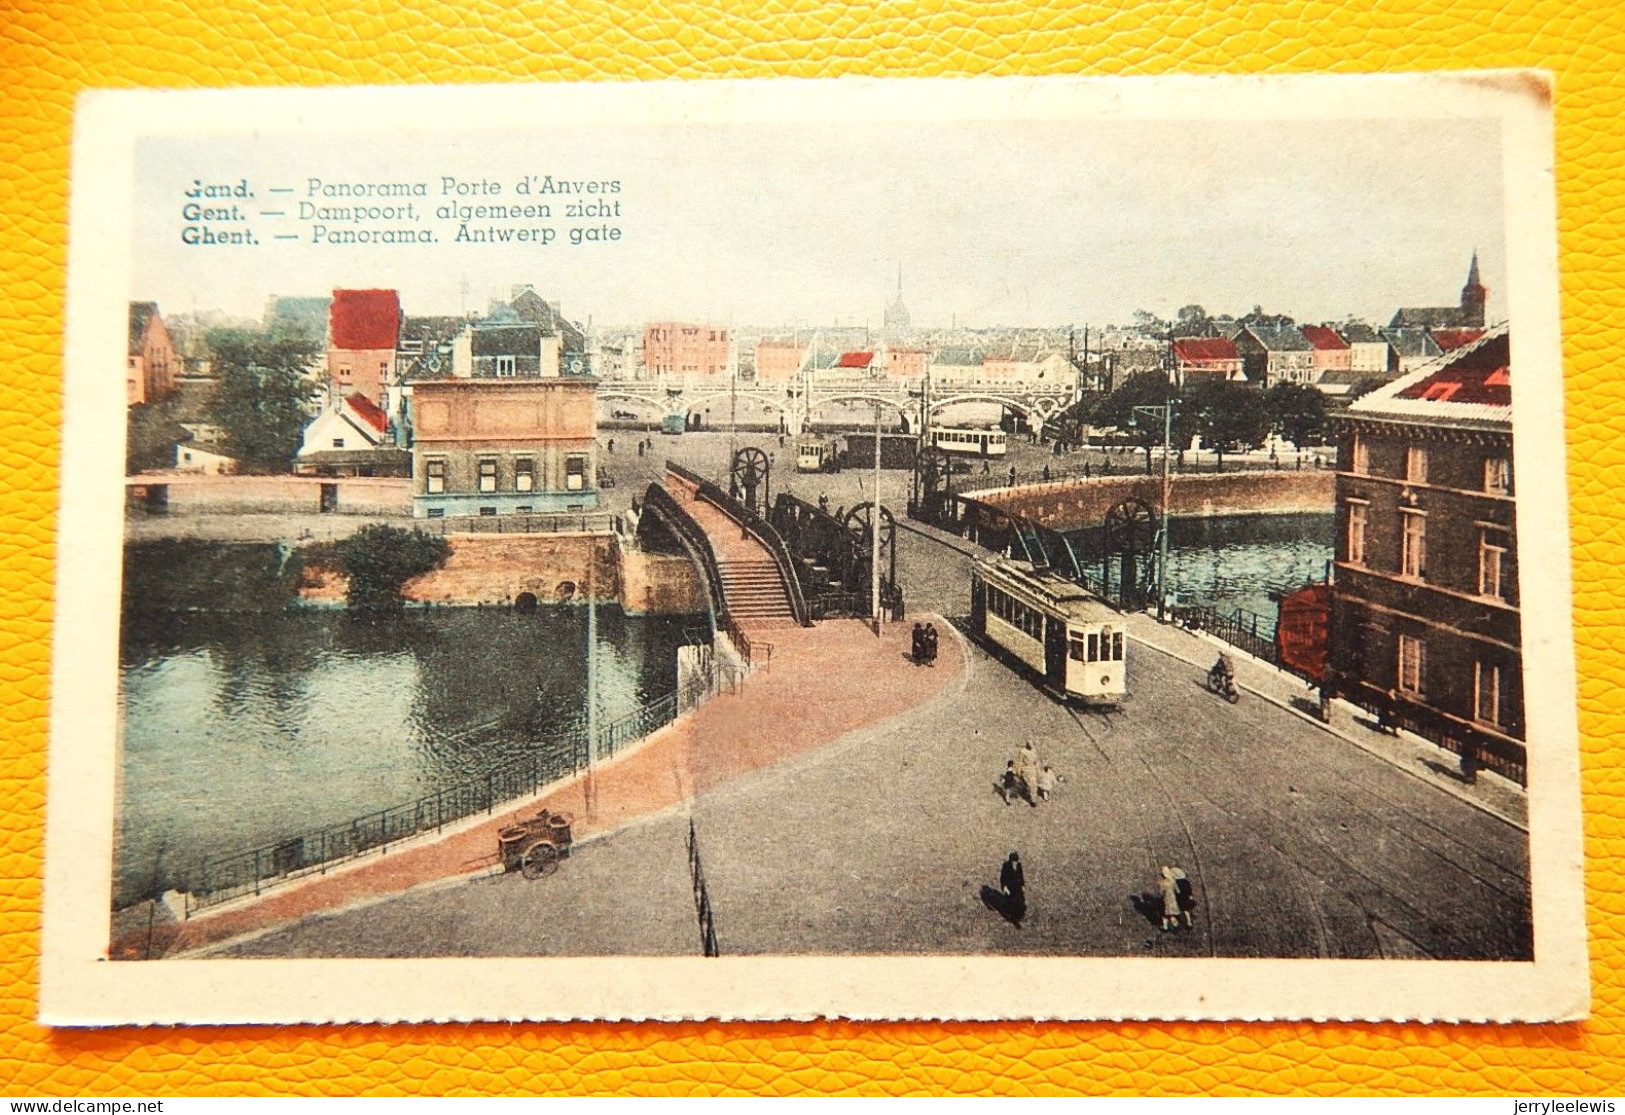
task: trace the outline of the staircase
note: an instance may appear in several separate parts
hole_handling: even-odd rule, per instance
[[[758,558],[739,558],[718,561],[724,596],[729,614],[738,622],[752,625],[797,626],[778,568],[771,558]]]

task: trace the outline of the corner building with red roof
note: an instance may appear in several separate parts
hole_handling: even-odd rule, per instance
[[[1514,492],[1509,330],[1505,326],[1357,400],[1334,421],[1339,447],[1336,487],[1336,538],[1327,666],[1331,691],[1464,757],[1463,767],[1482,766],[1523,784],[1526,777],[1520,604]]]
[[[403,318],[398,293],[393,290],[342,290],[334,290],[329,315],[329,344],[327,358],[331,397],[335,402],[359,394],[380,407],[385,405],[385,388],[395,383],[395,365]]]

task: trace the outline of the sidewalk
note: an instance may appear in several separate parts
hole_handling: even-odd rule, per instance
[[[1133,613],[1126,616],[1129,633],[1137,641],[1206,671],[1221,651],[1229,654],[1237,669],[1237,680],[1241,689],[1281,707],[1443,791],[1521,829],[1528,830],[1527,798],[1522,789],[1489,771],[1480,772],[1476,782],[1470,785],[1460,778],[1458,757],[1422,738],[1403,731],[1396,736],[1377,731],[1368,713],[1343,700],[1333,701],[1330,725],[1321,722],[1318,715],[1318,694],[1307,683],[1216,638],[1174,626],[1161,624],[1147,613]]]
[[[909,623],[888,624],[878,639],[862,620],[833,620],[814,627],[775,631],[776,647],[771,666],[751,673],[737,692],[716,697],[613,761],[532,799],[509,803],[488,818],[442,837],[425,837],[336,867],[331,874],[313,876],[270,889],[263,896],[207,910],[163,934],[163,953],[193,952],[227,940],[447,878],[489,872],[495,864],[498,830],[543,808],[572,814],[577,843],[612,833],[640,819],[665,811],[740,775],[829,744],[857,728],[875,724],[929,701],[963,673],[966,664],[957,640],[945,640],[935,669],[909,665]],[[145,939],[115,941],[112,955],[140,955]]]

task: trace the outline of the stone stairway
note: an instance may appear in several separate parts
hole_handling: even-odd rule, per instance
[[[794,625],[794,617],[783,582],[776,565],[770,557],[761,559],[723,560],[718,563],[725,598],[729,612],[737,621],[754,625]]]

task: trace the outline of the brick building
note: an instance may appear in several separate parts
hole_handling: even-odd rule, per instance
[[[127,361],[127,405],[161,402],[173,393],[180,366],[170,335],[156,302],[130,302],[129,307]]]
[[[1333,421],[1340,441],[1336,492],[1337,536],[1328,668],[1333,691],[1464,756],[1464,765],[1481,764],[1522,782],[1525,776],[1521,633],[1512,452],[1509,332],[1503,327],[1430,367],[1408,374],[1358,400]]]
[[[719,325],[673,322],[649,323],[644,330],[643,361],[647,375],[655,377],[684,377],[725,376],[730,372],[731,348],[729,329]]]
[[[412,384],[414,515],[421,518],[541,513],[595,509],[598,504],[596,457],[596,380],[586,377],[556,376],[529,378],[479,378],[425,381]]]
[[[1235,344],[1227,338],[1178,338],[1171,343],[1175,384],[1200,382],[1205,379],[1218,379],[1233,381],[1244,379],[1242,358]]]
[[[327,359],[331,400],[336,401],[358,394],[387,409],[385,391],[396,382],[396,364],[403,317],[398,294],[393,290],[341,290],[334,290],[330,311]]]

